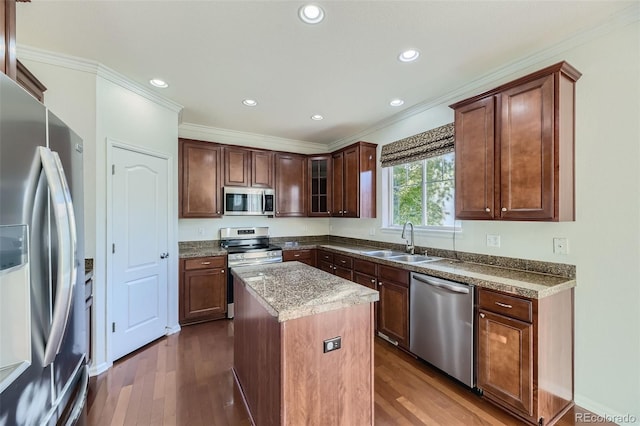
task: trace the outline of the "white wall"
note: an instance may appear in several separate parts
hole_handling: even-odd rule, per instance
[[[97,330],[107,330],[111,313],[106,307],[109,301],[107,288],[112,288],[109,254],[106,249],[109,243],[109,232],[107,228],[107,199],[108,141],[113,140],[164,155],[170,158],[170,186],[167,190],[170,206],[169,252],[174,255],[169,257],[168,283],[169,293],[168,327],[178,328],[178,265],[177,222],[178,211],[177,198],[177,146],[178,112],[150,100],[98,75],[96,87],[97,98],[96,121],[96,151],[97,159],[95,172],[96,176],[95,196],[97,201],[96,208],[96,245],[95,272],[99,280],[95,285],[98,293],[95,325]],[[110,361],[108,344],[110,333],[104,341],[105,346],[98,346],[96,363]]]
[[[575,294],[575,399],[577,404],[602,415],[634,415],[640,423],[640,127],[640,24],[636,22],[549,58],[508,78],[497,81],[495,85],[565,59],[584,74],[576,85],[576,221],[567,223],[532,223],[488,221],[462,221],[462,235],[456,237],[457,250],[573,264],[577,267],[577,286]],[[458,98],[366,136],[365,140],[385,144],[453,121],[453,112],[446,106]],[[381,233],[381,218],[369,220],[331,219],[331,234],[399,242],[399,232]],[[416,236],[416,244],[452,249],[450,234],[439,237],[429,234]],[[554,236],[568,237],[570,253],[566,255],[554,255],[552,240]],[[501,248],[486,247],[486,234],[501,234]],[[381,183],[379,179],[378,212],[381,212]],[[465,95],[470,96],[484,91],[485,87]],[[369,236],[370,227],[375,227],[376,236]]]

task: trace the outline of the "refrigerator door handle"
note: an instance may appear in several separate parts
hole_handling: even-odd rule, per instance
[[[50,333],[46,342],[44,361],[44,366],[51,364],[59,351],[67,325],[72,302],[74,286],[77,277],[76,254],[76,246],[77,240],[74,213],[69,189],[59,157],[56,153],[45,147],[39,147],[41,160],[48,184],[53,214],[58,234],[57,243],[58,256],[57,273],[57,286]]]

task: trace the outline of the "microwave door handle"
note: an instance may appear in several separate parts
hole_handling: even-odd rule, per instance
[[[265,214],[266,212],[266,193],[263,189],[262,194],[262,214]]]
[[[58,254],[57,259],[57,279],[56,296],[53,311],[51,329],[45,345],[44,366],[51,364],[59,351],[67,324],[69,316],[73,294],[74,285],[77,275],[77,268],[75,264],[76,250],[76,232],[74,215],[69,190],[59,158],[56,153],[44,147],[39,147],[40,156],[44,172],[46,176],[49,189],[52,209],[55,223],[58,234],[57,243]]]

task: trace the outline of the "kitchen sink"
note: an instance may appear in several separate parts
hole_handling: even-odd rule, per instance
[[[389,260],[400,261],[398,262],[415,263],[439,260],[440,258],[428,256],[421,255],[417,255],[403,254],[405,255],[393,256],[389,257]]]
[[[376,250],[372,251],[363,251],[362,254],[371,256],[376,257],[385,258],[389,258],[395,256],[402,255],[403,253],[401,252],[389,250]]]

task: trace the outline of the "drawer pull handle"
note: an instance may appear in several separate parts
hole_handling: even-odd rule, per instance
[[[294,257],[298,257],[301,255],[299,254],[294,254]]]
[[[495,302],[495,304],[504,308],[508,308],[509,309],[513,308],[513,306],[508,304],[506,304],[499,302]]]
[[[207,262],[201,262],[202,265],[209,265],[212,263],[209,261]]]
[[[341,260],[341,263],[345,264],[347,262],[345,260]]]

